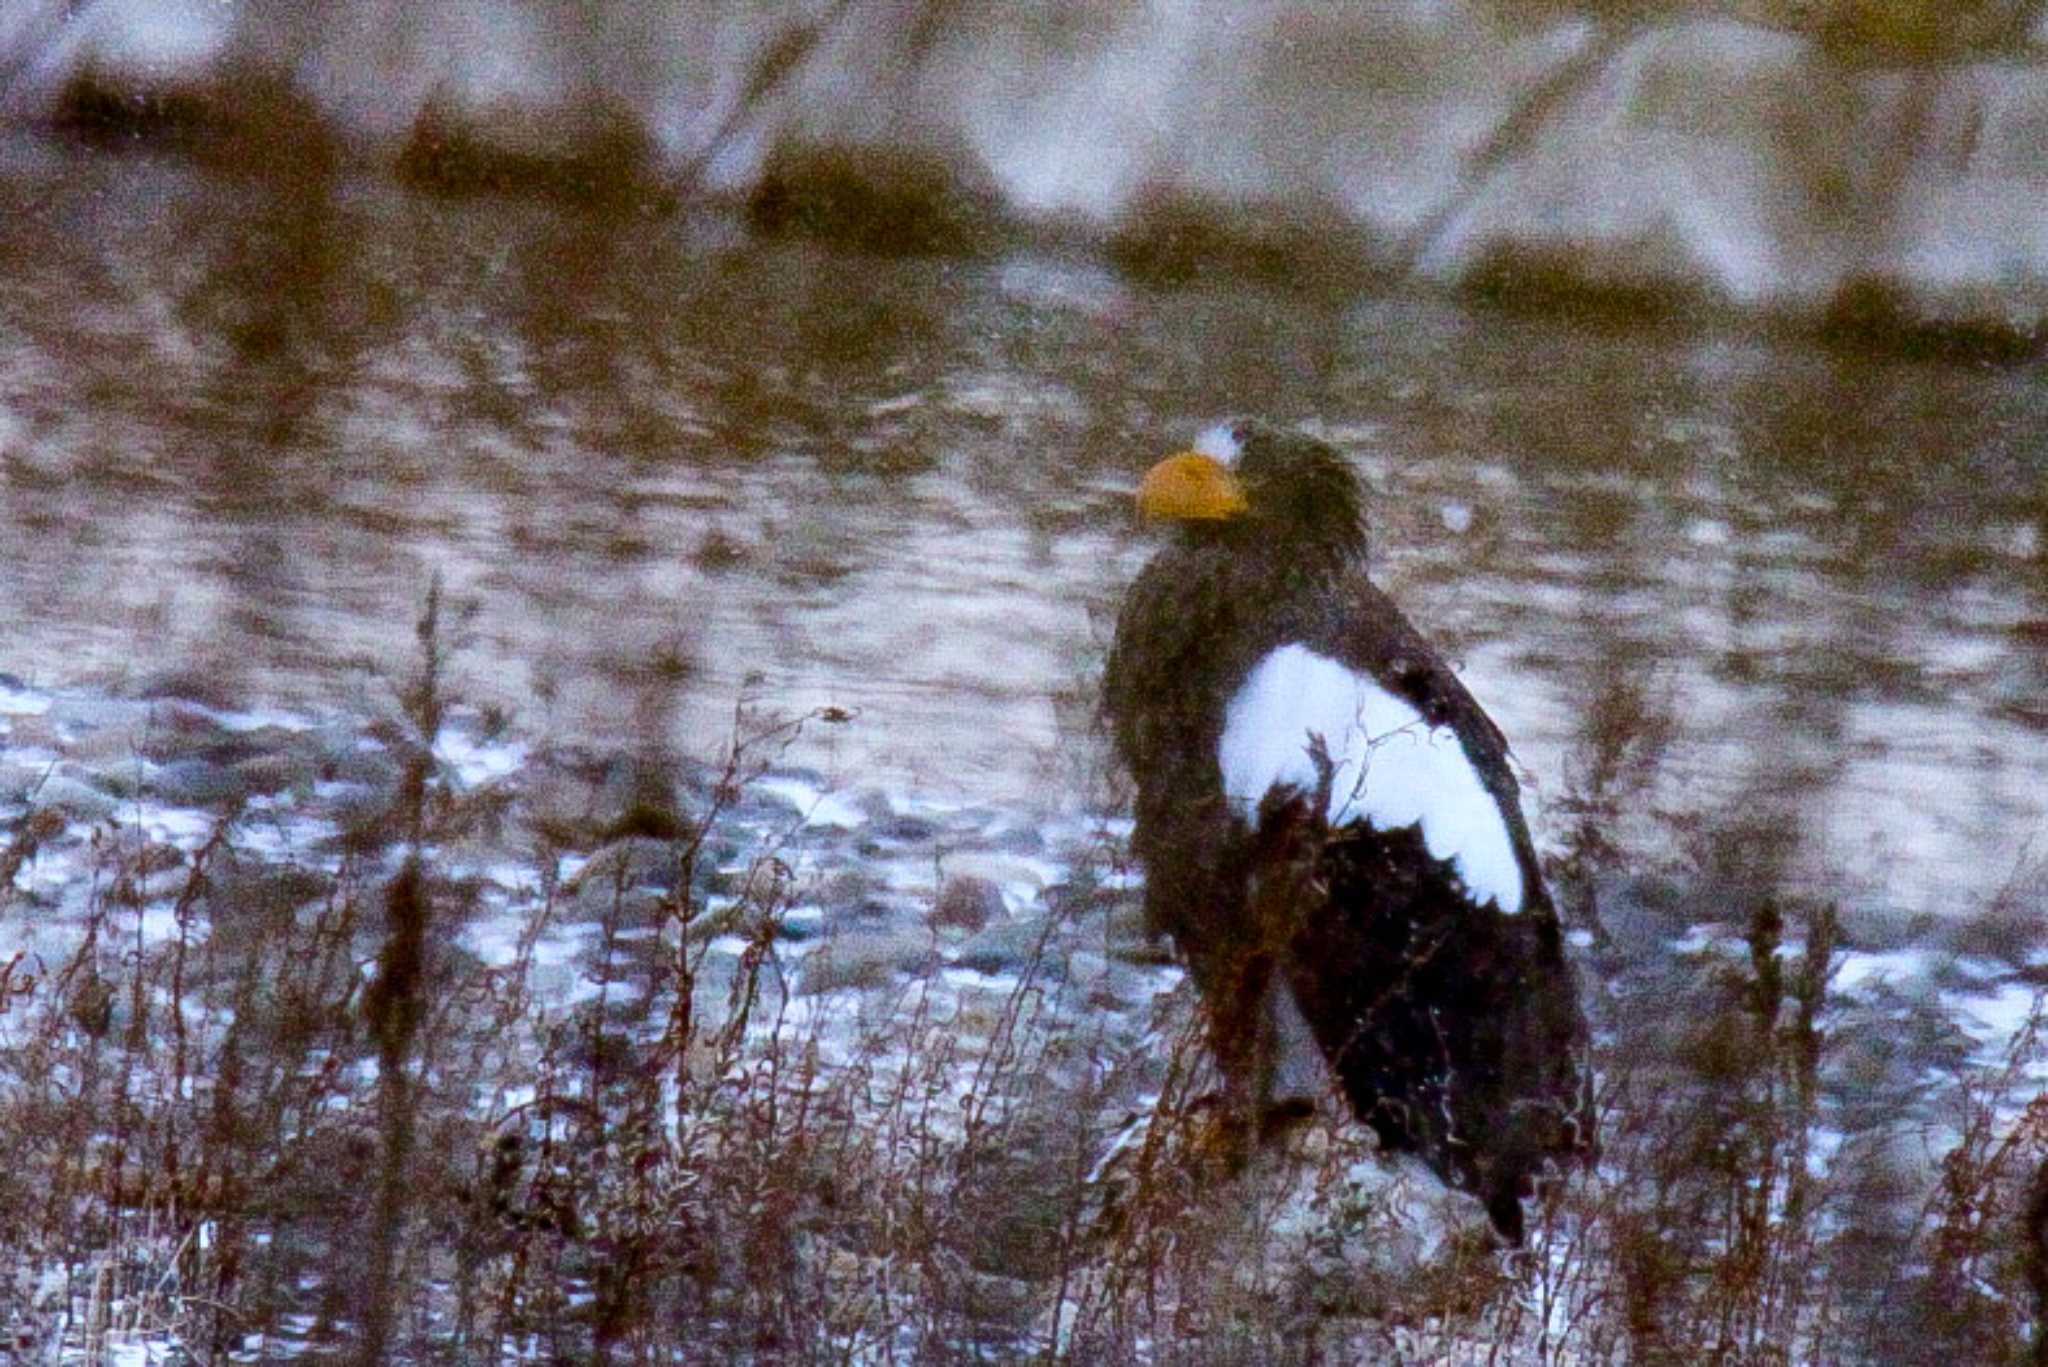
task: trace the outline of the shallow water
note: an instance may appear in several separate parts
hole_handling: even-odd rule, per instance
[[[1555,830],[1585,700],[1618,670],[1644,679],[1676,724],[1654,803],[1677,814],[1754,815],[1755,850],[1851,897],[1938,911],[1972,911],[2016,879],[2032,890],[2048,829],[2048,584],[2048,373],[1854,354],[1730,327],[1528,317],[1408,296],[1339,302],[1223,275],[1172,291],[1135,287],[1086,255],[887,259],[752,235],[730,219],[407,194],[384,183],[302,178],[288,190],[171,161],[17,137],[0,149],[0,669],[43,685],[203,691],[241,703],[320,708],[376,705],[410,666],[413,620],[436,573],[464,610],[454,675],[471,701],[506,706],[524,731],[608,738],[649,734],[702,754],[723,741],[739,698],[773,711],[844,707],[852,721],[809,728],[794,756],[843,780],[1031,808],[1096,797],[1091,691],[1118,590],[1147,553],[1126,496],[1148,459],[1218,414],[1247,411],[1319,424],[1370,477],[1381,577],[1452,654],[1518,746],[1540,831]]]

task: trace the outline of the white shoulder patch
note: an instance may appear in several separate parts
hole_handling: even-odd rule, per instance
[[[1242,453],[1243,444],[1234,429],[1234,424],[1226,421],[1215,424],[1204,430],[1193,441],[1191,449],[1228,467],[1234,466]]]
[[[1311,738],[1319,736],[1334,768],[1328,819],[1333,825],[1360,819],[1383,831],[1419,824],[1428,851],[1453,864],[1476,903],[1494,902],[1504,913],[1523,909],[1524,881],[1504,817],[1450,728],[1430,726],[1412,706],[1341,663],[1298,644],[1277,648],[1256,666],[1228,704],[1219,751],[1225,794],[1250,813],[1276,784],[1288,784],[1314,794],[1320,779],[1311,755]]]

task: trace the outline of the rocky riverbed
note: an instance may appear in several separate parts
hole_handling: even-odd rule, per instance
[[[600,959],[607,918],[624,914],[631,927],[609,926],[614,942],[653,934],[656,903],[674,899],[672,835],[626,834],[551,853],[544,833],[617,831],[655,791],[666,809],[715,813],[696,874],[698,933],[709,939],[703,990],[720,1001],[748,940],[727,915],[768,882],[777,890],[776,975],[797,997],[875,989],[937,970],[954,991],[1008,996],[1026,971],[1075,994],[1112,1038],[1127,1044],[1144,1031],[1153,1000],[1180,980],[1169,951],[1144,935],[1118,846],[1128,824],[1117,817],[1014,812],[836,783],[811,769],[744,765],[738,781],[707,760],[674,760],[662,775],[627,756],[546,752],[472,713],[452,715],[431,750],[436,780],[455,802],[503,805],[513,818],[428,853],[472,894],[459,940],[483,964],[505,963],[541,900],[558,902],[535,946],[536,991],[566,1008],[609,986],[615,1013],[659,1023],[664,1005],[652,995],[622,1002]],[[109,838],[157,850],[136,934],[145,948],[177,928],[170,908],[197,852],[221,838],[241,861],[333,876],[351,859],[390,873],[402,853],[388,822],[404,775],[402,731],[388,724],[221,710],[171,696],[117,699],[43,692],[0,674],[0,800],[19,842],[11,889],[19,915],[3,943],[46,971],[74,953],[95,891],[96,851]]]
[[[811,1093],[853,1076],[867,1089],[916,1086],[938,1114],[923,1142],[960,1145],[978,1123],[1000,1129],[1012,1184],[1048,1183],[1047,1162],[1074,1164],[1099,1222],[1158,1116],[1188,1103],[1189,998],[1169,950],[1144,935],[1115,813],[1058,816],[891,792],[776,761],[797,727],[853,724],[827,715],[784,720],[740,709],[737,749],[707,760],[552,750],[508,721],[456,708],[424,751],[433,830],[422,851],[436,888],[437,982],[493,984],[522,1001],[456,1110],[482,1144],[567,1142],[553,1106],[599,1106],[659,1052],[675,1017],[681,961],[700,1011],[692,1068],[748,1070],[800,1040]],[[17,1006],[5,1055],[17,1104],[46,1082],[32,1061],[55,1038],[118,1040],[167,1000],[162,982],[81,1005],[81,963],[107,983],[178,948],[262,939],[264,917],[308,923],[332,912],[346,887],[383,887],[412,849],[393,820],[422,737],[403,712],[324,718],[206,705],[163,688],[124,698],[48,689],[0,674],[0,816],[8,833],[0,898],[0,962]],[[1800,1149],[1816,1180],[1841,1177],[1820,1231],[1910,1249],[1952,1155],[2011,1134],[2038,1077],[2031,1033],[2048,964],[2038,926],[2010,906],[1964,920],[1862,913],[1823,932],[1840,940],[1816,951],[1814,908],[1785,907],[1777,931],[1731,913],[1754,904],[1702,871],[1608,869],[1588,880],[1559,867],[1578,890],[1575,940],[1600,1026],[1604,1084],[1668,1069],[1701,1045],[1689,1032],[1766,960],[1792,1002],[1809,952],[1824,953],[1825,990],[1796,1026],[1816,1040],[1811,1128]],[[988,1344],[1087,1332],[1085,1295],[1053,1292],[1039,1246],[1010,1226],[1084,1217],[993,1202],[970,1281]],[[15,1249],[24,1292],[11,1308],[19,1342],[57,1343],[90,1323],[91,1276],[34,1270]],[[1269,1175],[1264,1220],[1325,1252],[1330,1187]],[[235,1349],[260,1354],[341,1331],[316,1296]],[[148,1296],[131,1284],[94,1342],[169,1345],[134,1318]],[[368,1109],[378,1066],[361,1038],[345,1060],[361,1079],[323,1104]],[[197,1039],[233,1034],[234,1015],[203,992],[181,1009]],[[1614,1134],[1601,1179],[1619,1191],[1643,1180],[1633,1140]],[[382,928],[366,914],[344,956],[364,982],[376,977]],[[842,1273],[860,1282],[880,1266],[822,1232]],[[1042,1128],[1049,1098],[1074,1130],[1049,1159]],[[1357,1192],[1357,1182],[1378,1169],[1361,1150],[1339,1165]],[[1355,1334],[1378,1322],[1370,1305],[1342,1311]],[[743,1036],[712,1046],[740,1010]],[[220,1078],[192,1078],[200,1096],[219,1095]],[[582,1073],[555,1058],[572,1037]],[[546,1185],[523,1175],[513,1205]]]

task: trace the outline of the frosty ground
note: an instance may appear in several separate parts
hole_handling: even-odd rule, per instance
[[[32,1360],[242,1360],[369,1351],[408,1361],[589,1357],[675,1361],[958,1361],[1632,1360],[1715,1351],[1733,1360],[1897,1360],[1900,1343],[1970,1361],[2018,1360],[2031,1316],[2019,1207],[2043,1148],[2034,1037],[2048,964],[2025,879],[1992,905],[1944,916],[1785,892],[1745,852],[1754,834],[1707,816],[1629,840],[1645,726],[1590,731],[1545,830],[1597,1026],[1604,1159],[1548,1212],[1527,1251],[1491,1249],[1473,1212],[1388,1163],[1336,1111],[1242,1175],[1223,1171],[1197,1011],[1170,949],[1144,934],[1118,808],[1023,810],[874,787],[786,762],[797,737],[860,719],[837,711],[785,716],[746,700],[698,752],[563,745],[437,696],[431,642],[420,678],[357,715],[247,712],[176,679],[115,696],[0,679],[0,1065],[0,1306],[12,1351]]]

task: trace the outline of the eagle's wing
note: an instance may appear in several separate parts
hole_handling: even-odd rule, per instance
[[[1350,608],[1331,629],[1329,643],[1340,658],[1369,675],[1384,688],[1410,705],[1432,726],[1445,727],[1456,735],[1479,781],[1490,793],[1531,884],[1531,901],[1548,910],[1532,842],[1521,807],[1519,789],[1505,736],[1439,654],[1386,595],[1361,576],[1356,577],[1349,596]]]

